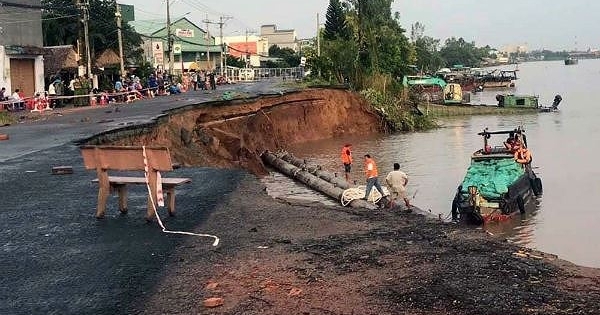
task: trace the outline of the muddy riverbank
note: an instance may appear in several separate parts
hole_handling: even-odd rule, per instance
[[[125,313],[165,314],[456,314],[596,314],[600,308],[600,271],[574,265],[548,254],[533,252],[493,237],[480,230],[428,220],[421,216],[385,210],[366,211],[312,204],[295,204],[288,201],[271,199],[254,175],[246,175],[235,190],[224,197],[202,225],[202,230],[217,231],[223,242],[216,250],[200,245],[202,241],[192,238],[185,241],[168,260],[159,280],[145,298],[129,306]],[[173,111],[158,120],[158,124],[139,129],[129,129],[92,138],[92,143],[168,145],[177,161],[187,166],[233,167],[246,169],[259,176],[267,173],[258,156],[263,149],[277,150],[289,144],[350,134],[383,131],[378,116],[357,96],[347,91],[317,89],[283,95],[236,101],[228,104],[217,103]],[[211,297],[223,298],[223,306],[209,309],[202,306],[203,300]]]
[[[203,229],[218,232],[223,244],[214,251],[198,245],[203,241],[189,238],[169,261],[169,268],[151,293],[133,309],[145,314],[384,314],[596,314],[600,308],[600,274],[597,269],[582,268],[558,259],[552,255],[527,250],[492,237],[480,230],[432,221],[418,215],[384,210],[371,211],[278,201],[269,197],[256,179],[250,175],[241,181],[237,189],[208,219]],[[213,309],[203,307],[201,302],[210,297],[223,298],[224,305]]]
[[[171,111],[159,119],[156,125],[151,125],[144,128],[126,128],[120,131],[107,133],[90,139],[88,143],[94,144],[137,145],[141,144],[164,145],[170,148],[174,159],[186,166],[205,166],[229,168],[242,168],[259,175],[265,175],[267,172],[260,159],[260,154],[265,150],[275,151],[300,142],[337,137],[351,134],[380,132],[385,131],[385,125],[377,113],[373,111],[362,97],[349,91],[340,89],[309,89],[285,94],[265,95],[253,98],[210,102]]]

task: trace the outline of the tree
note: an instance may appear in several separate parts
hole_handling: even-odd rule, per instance
[[[270,67],[281,67],[279,68],[295,67],[299,66],[300,62],[300,56],[293,50],[289,48],[281,48],[276,45],[274,45],[269,48],[269,56],[278,58],[282,61],[269,64]]]
[[[432,72],[440,68],[444,65],[444,61],[439,52],[439,48],[440,40],[424,35],[425,31],[425,27],[421,22],[417,22],[411,26],[411,40],[414,46],[416,55],[416,64],[419,69],[429,72]]]
[[[484,53],[485,49],[478,49],[473,42],[466,42],[462,37],[457,39],[454,36],[445,41],[445,45],[441,48],[440,53],[446,62],[447,65],[455,65],[460,64],[466,66],[478,66],[484,57],[488,54]],[[487,50],[489,53],[489,45]]]
[[[405,35],[405,30],[400,26],[398,13],[392,16],[391,6],[392,0],[350,0],[355,18],[358,42],[359,46],[358,60],[366,73],[379,72],[398,76],[407,71],[407,64],[414,62],[414,51]]]
[[[83,30],[82,22],[80,24],[81,12],[73,2],[72,0],[42,0],[43,14],[43,29],[44,45],[48,46],[63,45],[76,45],[78,39],[82,38]],[[108,48],[114,49],[116,52],[118,48],[118,43],[115,18],[116,9],[115,0],[90,0],[88,33],[92,58]],[[134,62],[143,62],[141,46],[142,42],[141,38],[126,22],[122,27],[123,44],[124,54]]]
[[[246,62],[240,57],[236,57],[229,55],[227,55],[227,65],[229,66],[241,68],[245,68],[246,66]]]
[[[325,40],[334,40],[337,38],[348,40],[351,35],[346,23],[345,14],[342,8],[342,6],[339,0],[330,0],[329,5],[327,10],[325,28],[323,35]]]

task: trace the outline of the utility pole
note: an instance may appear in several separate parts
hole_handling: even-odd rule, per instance
[[[219,26],[220,47],[220,75],[223,76],[223,71],[224,65],[226,68],[226,60],[224,49],[223,34],[223,26],[226,20],[233,18],[229,16],[220,16],[219,22],[215,22],[208,19],[208,18],[202,21],[206,23],[207,39],[207,56],[209,56],[209,51],[210,43],[210,39],[209,24],[218,24]],[[207,57],[207,63],[211,60]],[[224,58],[225,58],[225,62],[224,63]]]
[[[248,43],[248,39],[249,31],[250,30],[246,29],[245,36],[245,47],[246,51],[245,58],[244,57],[246,65],[245,66],[247,69],[249,66],[249,56]]]
[[[320,56],[320,28],[319,13],[317,13],[317,20],[316,18],[317,26],[317,56]]]
[[[166,0],[166,20],[167,42],[167,46],[169,53],[169,67],[168,74],[171,75],[172,73],[174,58],[173,44],[173,40],[171,32],[170,10],[170,0]]]
[[[122,33],[122,17],[119,4],[115,1],[116,9],[116,13],[115,13],[117,21],[118,41],[119,50],[120,66],[120,74],[121,78],[125,77],[124,62],[123,46]]]
[[[224,64],[226,68],[226,58],[225,54],[224,53],[223,32],[224,19],[227,20],[233,18],[229,16],[221,16],[220,19],[219,23],[220,35],[221,53],[220,64],[221,72],[220,70],[220,75],[223,76],[223,71]],[[225,57],[224,61],[224,55]]]
[[[206,24],[206,33],[207,39],[206,43],[207,43],[206,47],[207,63],[207,68],[210,64],[210,38],[209,23],[211,23],[211,21],[207,17],[204,21]]]
[[[78,8],[82,11],[83,17],[82,21],[84,29],[84,42],[86,53],[86,63],[87,65],[86,70],[86,74],[91,78],[91,56],[89,42],[89,33],[88,29],[89,23],[89,0],[84,0],[84,3],[81,3],[81,0],[77,0],[76,4],[77,4]]]

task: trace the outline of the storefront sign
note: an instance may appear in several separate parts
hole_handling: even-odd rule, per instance
[[[193,38],[194,36],[194,30],[190,29],[177,29],[175,30],[175,34],[177,37],[184,38]]]

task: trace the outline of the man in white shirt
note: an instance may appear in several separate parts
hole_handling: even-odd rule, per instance
[[[385,180],[387,185],[390,189],[392,197],[392,203],[389,203],[392,207],[396,199],[401,198],[404,200],[405,206],[409,209],[411,208],[410,201],[407,195],[406,190],[406,186],[408,183],[408,177],[405,172],[400,171],[400,167],[399,163],[394,163],[394,170],[387,175]]]
[[[15,110],[19,109],[23,109],[25,104],[24,103],[21,97],[19,89],[15,89],[15,90],[9,99],[11,102],[12,100],[12,109]]]

